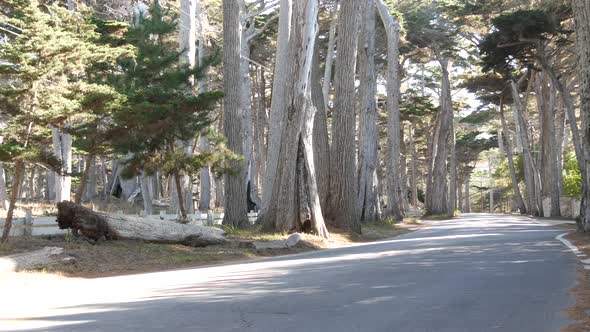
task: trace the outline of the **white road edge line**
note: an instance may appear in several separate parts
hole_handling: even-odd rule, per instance
[[[580,257],[584,257],[587,256],[583,253],[574,245],[568,240],[563,237],[569,233],[564,233],[559,235],[554,238],[560,241],[570,249],[576,256]]]

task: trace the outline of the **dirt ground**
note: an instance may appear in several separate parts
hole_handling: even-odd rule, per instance
[[[365,225],[363,229],[363,235],[352,238],[345,232],[338,230],[331,230],[331,240],[326,240],[310,235],[304,235],[304,243],[294,248],[267,250],[256,250],[251,246],[251,241],[267,241],[284,239],[287,235],[273,234],[261,234],[255,226],[248,229],[231,231],[225,244],[198,248],[174,244],[157,244],[138,241],[107,241],[94,244],[83,239],[70,236],[48,236],[11,238],[8,244],[0,247],[0,256],[40,249],[47,246],[64,247],[64,254],[75,258],[75,262],[54,265],[33,272],[40,272],[69,277],[93,278],[200,266],[297,253],[328,248],[342,247],[358,242],[366,242],[389,238],[410,232],[420,228],[420,224],[413,220],[407,222],[393,225],[385,223]]]
[[[562,330],[562,332],[586,332],[590,331],[590,271],[580,268],[578,272],[577,285],[571,290],[571,294],[575,297],[575,304],[567,310],[567,314],[574,322],[570,325]],[[577,246],[583,252],[590,257],[590,234],[586,233],[577,233],[573,227],[569,227],[570,233],[565,237]]]

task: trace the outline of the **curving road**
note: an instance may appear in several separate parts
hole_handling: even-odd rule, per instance
[[[574,302],[567,291],[575,285],[576,257],[554,237],[565,231],[525,218],[510,216],[469,214],[451,221],[435,222],[426,229],[387,241],[250,262],[193,269],[89,280],[47,280],[42,287],[34,282],[23,288],[0,284],[0,331],[333,331],[428,331],[471,332],[494,331],[527,332],[557,331],[569,322],[563,311]]]

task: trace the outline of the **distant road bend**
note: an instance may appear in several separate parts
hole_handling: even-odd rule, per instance
[[[573,302],[567,291],[575,285],[576,257],[554,237],[564,231],[523,217],[497,215],[467,214],[456,220],[436,222],[426,229],[387,241],[276,258],[210,267],[98,279],[50,280],[42,287],[33,285],[23,288],[7,289],[0,300],[0,331],[316,331],[401,331],[474,332],[491,331],[530,332],[557,331],[569,322],[563,311]]]

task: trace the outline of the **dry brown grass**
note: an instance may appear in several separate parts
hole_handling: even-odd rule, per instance
[[[266,257],[283,255],[330,248],[344,247],[356,242],[366,242],[389,238],[409,232],[416,227],[404,224],[396,225],[384,223],[365,225],[361,236],[351,236],[347,231],[332,229],[329,241],[309,234],[303,235],[304,244],[295,248],[268,250],[256,250],[251,246],[251,241],[269,241],[285,239],[288,235],[284,234],[261,233],[257,225],[245,229],[229,230],[228,240],[225,244],[200,248],[196,248],[175,244],[157,244],[138,241],[107,241],[94,244],[83,239],[67,236],[23,237],[11,238],[8,244],[0,247],[0,256],[35,250],[47,246],[55,246],[64,248],[64,253],[77,259],[74,263],[54,265],[37,272],[42,272],[71,277],[84,277],[89,278],[165,270],[179,268],[200,266]]]
[[[585,332],[590,331],[590,271],[580,269],[578,272],[577,285],[571,290],[571,294],[575,297],[575,304],[567,310],[567,314],[573,321],[573,323],[563,329],[562,332]],[[582,251],[586,254],[590,256],[590,236],[587,234],[577,233],[569,228],[570,232],[566,237],[571,241]]]

